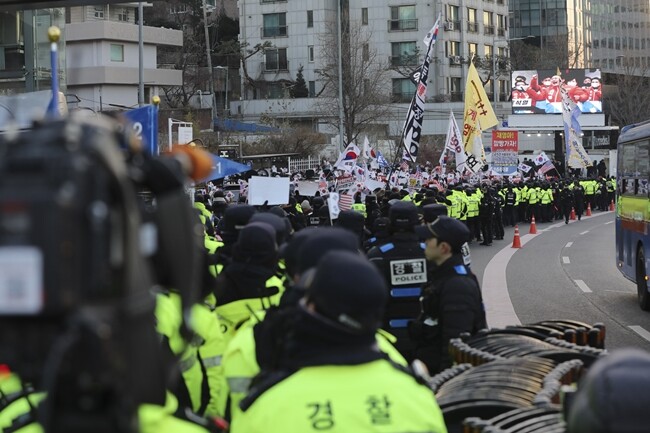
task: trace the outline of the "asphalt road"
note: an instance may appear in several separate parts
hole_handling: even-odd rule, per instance
[[[638,306],[635,285],[620,274],[615,265],[614,212],[595,212],[591,217],[565,225],[563,221],[535,225],[539,234],[529,235],[529,224],[519,225],[523,247],[519,249],[511,248],[515,230],[507,227],[504,241],[494,241],[492,247],[471,244],[472,268],[482,282],[488,317],[490,327],[502,327],[509,324],[532,323],[544,320],[561,319],[577,320],[589,324],[604,323],[607,331],[605,344],[607,349],[634,346],[650,351],[650,312],[644,312]]]

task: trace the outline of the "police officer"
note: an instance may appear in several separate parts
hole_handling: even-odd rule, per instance
[[[257,379],[257,384],[241,404],[242,412],[232,419],[231,433],[268,433],[294,431],[301,432],[324,430],[332,432],[375,431],[379,428],[403,431],[446,432],[444,420],[431,390],[407,370],[388,361],[377,348],[375,334],[382,320],[388,290],[377,270],[358,254],[347,252],[331,252],[322,257],[307,287],[307,294],[285,322],[281,322],[286,328],[278,330],[272,325],[263,330],[269,336],[260,340],[267,341],[279,333],[287,336],[274,357],[262,361],[262,373]]]
[[[427,259],[435,264],[430,283],[423,288],[422,307],[422,314],[410,327],[414,339],[418,341],[417,355],[427,366],[432,374],[452,366],[452,361],[448,352],[449,340],[465,332],[473,334],[487,326],[481,292],[476,276],[463,264],[462,247],[469,239],[469,231],[464,224],[452,218],[441,216],[434,222],[416,227],[416,233],[426,244],[425,254]]]
[[[416,318],[419,313],[419,298],[421,291],[420,287],[427,282],[427,266],[424,254],[424,247],[415,234],[414,229],[419,223],[419,214],[416,206],[412,202],[396,201],[389,210],[390,228],[391,235],[380,245],[375,246],[368,251],[368,257],[378,268],[383,275],[390,289],[390,294],[383,328],[397,337],[396,347],[409,362],[414,359],[414,344],[410,339],[407,328],[408,322]]]

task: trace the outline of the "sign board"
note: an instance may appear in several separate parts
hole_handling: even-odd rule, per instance
[[[300,195],[307,196],[314,196],[319,190],[319,182],[309,181],[297,181],[297,189],[300,193]]]
[[[268,205],[280,205],[287,204],[289,200],[290,180],[288,177],[270,177],[254,176],[249,179],[248,194],[248,204],[253,205],[263,205],[266,201]]]
[[[491,167],[492,171],[498,175],[507,176],[516,174],[518,169],[518,131],[514,130],[494,130],[492,133],[492,140]]]
[[[156,106],[152,105],[148,105],[125,112],[124,114],[132,126],[133,130],[138,138],[141,139],[145,150],[149,154],[154,155],[158,154],[158,110]]]
[[[178,129],[178,144],[186,144],[190,143],[193,139],[193,129],[192,127],[184,126],[179,126]]]

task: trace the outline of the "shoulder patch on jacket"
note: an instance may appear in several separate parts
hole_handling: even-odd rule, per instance
[[[394,248],[394,244],[392,243],[388,243],[379,247],[380,251],[383,253],[385,253],[393,249]]]
[[[456,265],[458,266],[454,266],[454,270],[455,270],[457,274],[462,275],[467,275],[468,273],[466,268],[462,265]]]

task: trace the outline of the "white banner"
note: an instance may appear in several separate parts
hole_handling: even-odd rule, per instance
[[[248,204],[253,205],[263,205],[266,201],[268,205],[279,205],[288,204],[290,189],[290,179],[287,177],[270,177],[254,176],[249,179],[248,194]]]

